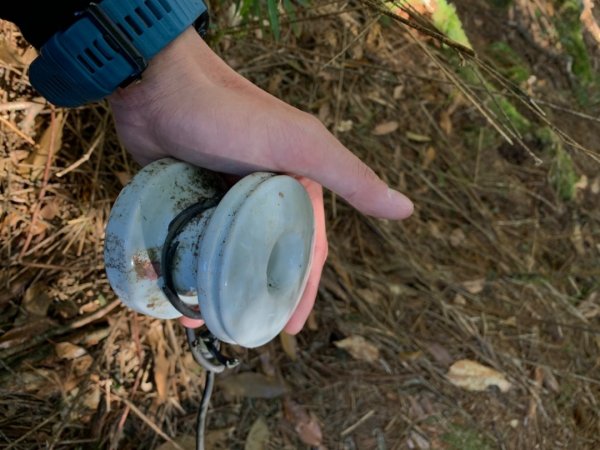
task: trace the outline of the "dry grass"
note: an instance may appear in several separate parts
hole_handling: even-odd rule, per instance
[[[377,12],[350,2],[325,3],[307,14],[299,39],[289,33],[277,44],[258,31],[228,30],[214,45],[236,69],[273,94],[316,115],[345,143],[391,184],[408,193],[417,205],[413,218],[399,225],[362,216],[327,193],[330,254],[312,323],[297,339],[297,351],[274,342],[253,352],[232,348],[245,362],[238,372],[259,372],[285,381],[291,398],[318,417],[327,448],[362,449],[446,448],[461,449],[598,448],[600,431],[600,212],[600,175],[593,159],[570,148],[579,182],[572,200],[563,199],[551,180],[556,161],[553,145],[530,136],[522,137],[544,164],[538,166],[523,148],[508,146],[421,47],[397,22],[376,20]],[[106,105],[61,112],[40,101],[26,83],[24,51],[12,26],[3,23],[0,33],[9,44],[0,48],[1,235],[0,354],[0,446],[11,448],[147,448],[192,433],[202,376],[187,354],[178,325],[138,316],[116,305],[102,269],[102,236],[110,205],[123,184],[136,169],[118,142]],[[259,417],[265,417],[270,433],[269,449],[303,448],[279,400],[227,397],[224,389],[217,389],[209,424],[215,448],[243,448],[248,431]],[[524,45],[537,79],[528,92],[563,109],[544,107],[549,119],[590,151],[600,150],[598,106],[578,107],[560,69],[505,28],[510,43]],[[449,384],[446,375],[449,365],[460,359],[472,359],[506,374],[513,387],[510,391],[469,392]],[[503,13],[466,0],[458,3],[478,53],[507,26]],[[353,334],[363,336],[380,350],[375,363],[357,361],[332,343]],[[397,129],[387,134],[372,133],[378,125],[397,121]],[[260,396],[278,385],[250,386]],[[429,51],[443,59],[446,54],[427,41]],[[73,348],[57,345],[66,341],[86,350],[82,356]],[[485,88],[470,86],[485,99]],[[489,19],[489,28],[476,24]],[[584,116],[564,110],[581,110]]]

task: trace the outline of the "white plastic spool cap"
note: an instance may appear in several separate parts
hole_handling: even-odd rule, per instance
[[[295,309],[304,290],[309,272],[314,242],[314,217],[311,202],[301,184],[291,177],[264,173],[255,173],[244,178],[228,191],[216,208],[207,211],[198,218],[190,222],[178,238],[179,244],[173,267],[175,284],[181,298],[188,304],[198,304],[209,329],[218,339],[250,348],[259,346],[273,339],[283,328]],[[225,190],[219,178],[211,172],[169,158],[151,164],[138,173],[124,189],[114,205],[106,231],[105,260],[109,282],[122,301],[134,310],[154,317],[168,319],[179,317],[180,313],[172,307],[161,290],[160,255],[169,224],[179,212],[197,202],[218,198]]]

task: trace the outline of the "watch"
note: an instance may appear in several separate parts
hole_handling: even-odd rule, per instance
[[[30,82],[36,90],[52,103],[58,106],[73,107],[99,100],[139,78],[148,64],[149,60],[190,26],[205,30],[208,16],[206,4],[201,0],[104,0],[98,3],[92,3],[78,15],[78,19],[68,28],[53,35],[40,49],[40,54],[31,64],[29,70]]]

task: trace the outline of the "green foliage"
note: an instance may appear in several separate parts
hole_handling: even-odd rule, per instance
[[[509,79],[514,83],[518,85],[528,80],[530,76],[530,72],[527,67],[526,63],[519,54],[512,49],[506,42],[495,42],[488,47],[486,52],[493,61],[495,65],[499,70],[501,74]]]
[[[573,60],[572,70],[579,80],[585,83],[590,83],[593,79],[593,70],[591,66],[589,54],[583,38],[583,32],[580,19],[581,9],[581,2],[578,0],[557,0],[558,6],[558,13],[556,16],[555,25],[560,37],[562,45]]]
[[[463,428],[455,425],[450,428],[450,430],[442,436],[442,440],[447,444],[449,449],[456,450],[492,450],[493,447],[490,444],[487,439],[486,439],[474,430]]]
[[[262,22],[265,18],[268,22],[273,36],[278,41],[281,37],[281,11],[283,10],[288,18],[291,22],[290,26],[293,32],[298,36],[300,33],[300,28],[296,22],[298,9],[309,5],[309,0],[237,0],[236,5],[244,23],[248,23],[251,20],[257,18]],[[220,0],[223,4],[226,0]]]
[[[536,135],[542,143],[543,147],[550,149],[552,160],[550,169],[548,175],[549,182],[552,188],[562,201],[570,201],[574,199],[576,191],[576,184],[579,179],[576,169],[570,154],[566,152],[559,138],[550,130],[545,128],[538,131]]]
[[[458,16],[455,6],[451,4],[446,0],[438,0],[437,7],[432,17],[434,25],[444,34],[449,38],[468,48],[472,47],[469,40],[464,31],[461,20]]]
[[[572,158],[564,149],[559,141],[555,141],[554,144],[555,154],[549,174],[549,180],[551,185],[559,197],[564,201],[570,201],[574,199],[576,191],[576,184],[579,179]]]

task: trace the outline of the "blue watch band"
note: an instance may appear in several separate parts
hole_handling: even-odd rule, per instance
[[[93,3],[79,15],[79,19],[67,29],[52,36],[40,50],[40,55],[32,63],[29,70],[30,82],[44,97],[57,106],[73,107],[101,99],[115,91],[119,87],[139,77],[147,65],[148,61],[193,23],[196,19],[208,10],[202,0],[104,0],[99,3]]]

